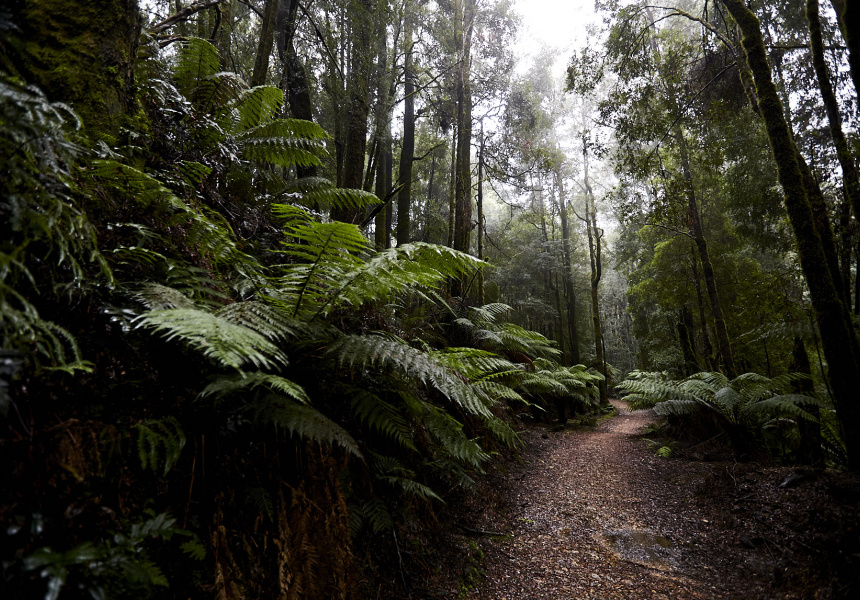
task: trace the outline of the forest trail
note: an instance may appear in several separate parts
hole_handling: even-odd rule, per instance
[[[737,543],[737,532],[713,522],[700,498],[711,471],[707,464],[665,459],[656,455],[641,438],[642,429],[655,418],[651,411],[628,412],[625,402],[612,400],[620,414],[589,430],[529,430],[527,444],[534,448],[496,484],[502,520],[484,525],[490,530],[511,534],[483,542],[485,577],[469,597],[477,599],[654,599],[769,598],[772,591],[774,565],[761,560],[758,552],[745,555]]]

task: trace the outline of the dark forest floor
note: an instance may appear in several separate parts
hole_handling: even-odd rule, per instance
[[[410,598],[531,599],[760,599],[783,598],[811,599],[860,598],[860,479],[844,474],[731,462],[709,462],[656,456],[641,432],[654,418],[650,411],[628,413],[623,402],[613,401],[620,414],[592,428],[531,427],[522,434],[526,448],[502,470],[480,483],[478,493],[453,509],[443,529],[454,533],[441,534],[406,573]]]

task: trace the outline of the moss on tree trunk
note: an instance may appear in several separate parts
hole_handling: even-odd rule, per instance
[[[786,208],[796,238],[798,254],[818,321],[838,413],[848,451],[848,467],[854,471],[860,469],[860,377],[858,366],[858,344],[847,309],[841,300],[831,275],[821,240],[815,226],[813,212],[806,194],[802,172],[797,160],[797,150],[784,117],[781,103],[772,79],[758,18],[739,0],[722,0],[743,32],[743,46],[755,81],[761,114],[764,119],[770,144],[778,170],[779,180],[783,188]]]
[[[95,0],[72,4],[63,0],[22,0],[13,7],[13,19],[21,31],[17,45],[18,53],[14,60],[15,66],[23,77],[43,90],[50,100],[70,103],[82,119],[86,131],[93,139],[115,140],[124,121],[134,111],[134,61],[137,49],[141,22],[137,0]]]

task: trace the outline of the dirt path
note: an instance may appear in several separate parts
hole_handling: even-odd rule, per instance
[[[527,444],[534,449],[498,483],[497,496],[505,506],[484,513],[502,515],[497,522],[482,521],[483,528],[510,535],[481,540],[486,576],[469,598],[501,600],[528,599],[689,599],[787,597],[770,595],[774,577],[774,564],[737,553],[737,534],[728,527],[733,523],[714,524],[698,500],[710,471],[706,464],[662,459],[652,452],[638,434],[654,418],[650,412],[629,413],[623,402],[613,401],[620,413],[592,430],[530,430]]]

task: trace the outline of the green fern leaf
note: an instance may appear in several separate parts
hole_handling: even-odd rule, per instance
[[[280,349],[264,336],[249,328],[229,321],[214,314],[198,309],[178,308],[150,311],[137,319],[138,328],[150,329],[162,334],[168,341],[178,339],[188,344],[189,348],[210,358],[224,366],[239,369],[248,364],[259,368],[277,368],[288,363],[287,358]]]
[[[242,372],[238,375],[220,376],[211,383],[200,393],[200,397],[214,396],[218,398],[224,398],[245,390],[251,390],[261,387],[280,394],[304,404],[310,404],[310,399],[302,387],[289,380],[279,376],[260,372]]]
[[[288,401],[284,399],[279,398],[272,402],[268,402],[257,407],[257,418],[288,430],[292,433],[319,443],[338,444],[349,452],[361,458],[362,454],[357,444],[353,438],[347,431],[313,407]]]

